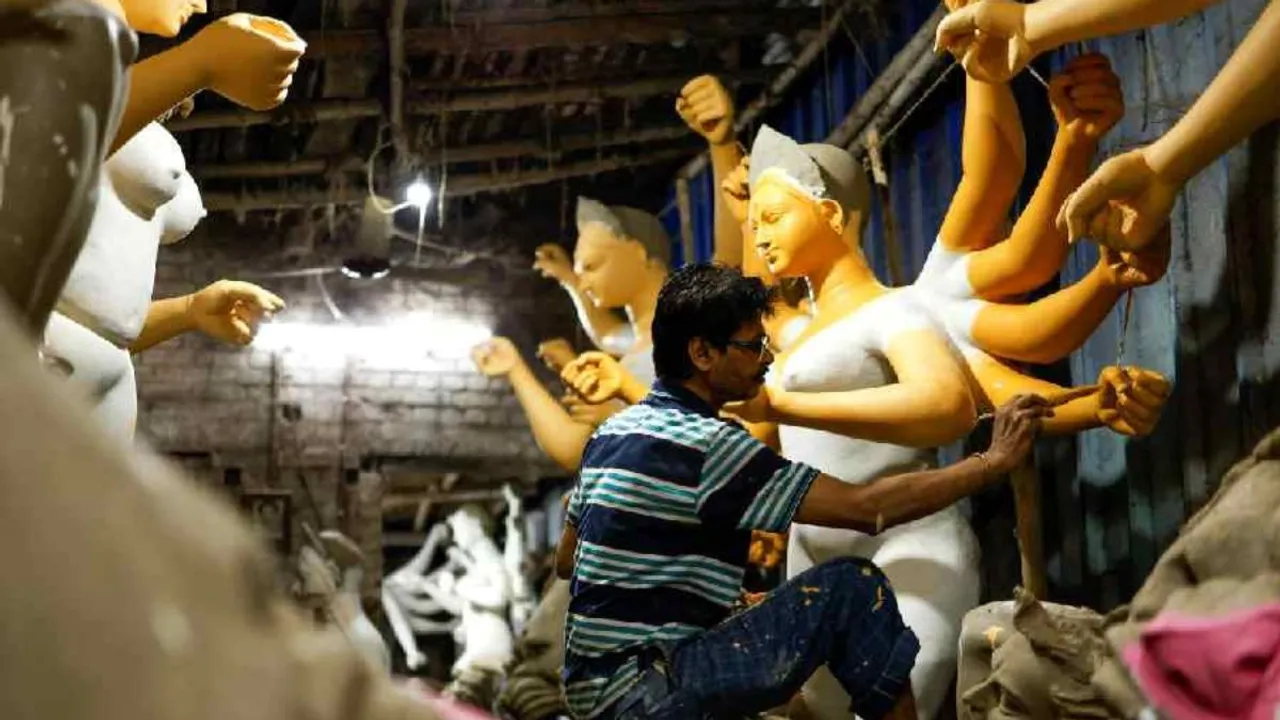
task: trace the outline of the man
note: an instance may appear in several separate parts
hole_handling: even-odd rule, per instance
[[[606,719],[736,717],[784,705],[818,667],[825,663],[854,700],[852,710],[867,720],[916,717],[909,677],[920,644],[899,616],[894,594],[879,569],[866,560],[850,558],[819,565],[789,581],[752,608],[729,618],[743,576],[752,529],[781,533],[794,521],[874,533],[930,514],[999,479],[1026,456],[1048,407],[1041,398],[1019,397],[998,412],[992,449],[944,469],[918,472],[852,485],[782,458],[737,425],[718,418],[724,403],[749,399],[759,391],[772,358],[761,322],[772,298],[762,282],[728,267],[701,265],[675,271],[660,291],[653,323],[654,361],[658,379],[648,396],[605,422],[588,442],[557,557],[557,574],[572,578],[565,671],[567,700],[576,717]],[[610,358],[602,357],[591,367],[568,372],[575,387],[587,393],[620,386]]]

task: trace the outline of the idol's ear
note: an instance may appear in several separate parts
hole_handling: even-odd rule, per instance
[[[835,235],[843,235],[846,224],[845,220],[846,216],[844,210],[839,203],[831,199],[822,199],[818,201],[818,211],[822,220],[831,230]]]

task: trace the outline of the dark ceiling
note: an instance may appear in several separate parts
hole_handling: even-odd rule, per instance
[[[309,44],[286,104],[270,114],[240,110],[212,93],[202,93],[190,117],[170,121],[211,211],[206,230],[222,237],[251,236],[260,250],[263,233],[273,233],[283,254],[293,257],[351,235],[370,186],[393,203],[402,200],[406,183],[420,174],[435,188],[444,187],[443,222],[432,207],[429,241],[480,255],[525,256],[537,243],[562,239],[572,226],[572,201],[579,193],[657,211],[666,203],[672,173],[704,147],[673,112],[675,93],[691,77],[712,72],[733,85],[740,106],[755,98],[818,29],[831,9],[813,0],[209,0],[209,14],[193,20],[184,38],[214,18],[236,10],[271,15],[291,23]],[[416,230],[416,211],[409,209],[398,218],[401,229]],[[435,265],[457,264],[457,254],[435,252]],[[148,38],[144,53],[164,46]]]

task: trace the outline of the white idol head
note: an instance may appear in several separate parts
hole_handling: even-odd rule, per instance
[[[467,505],[449,515],[446,521],[449,526],[454,544],[461,548],[470,548],[489,538],[485,526],[487,518],[482,509],[473,505]]]
[[[181,174],[178,192],[172,200],[161,208],[159,212],[162,220],[162,234],[160,240],[161,245],[173,244],[187,237],[207,214],[200,192],[193,177],[184,170]]]
[[[145,220],[150,220],[158,209],[178,196],[186,166],[181,148],[171,134],[156,122],[145,127],[119,149],[104,165],[116,193],[123,204],[132,212]]]

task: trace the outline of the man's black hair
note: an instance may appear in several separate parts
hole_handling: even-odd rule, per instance
[[[671,273],[660,290],[652,325],[653,357],[656,373],[661,380],[681,381],[693,376],[694,366],[688,354],[688,343],[694,338],[701,338],[714,347],[722,349],[727,347],[729,339],[745,324],[759,320],[770,312],[774,291],[757,278],[743,276],[739,270],[727,266],[710,264],[696,264],[683,267]]]

